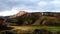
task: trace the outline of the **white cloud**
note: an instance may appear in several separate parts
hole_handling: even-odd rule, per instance
[[[37,4],[40,6],[46,6],[47,4],[47,2],[43,1],[41,1]]]
[[[34,10],[36,11],[32,10],[23,10],[29,13],[34,12],[40,12],[36,10]]]
[[[4,16],[13,15],[19,12],[17,11],[19,10],[13,9],[12,10],[4,11],[5,12],[0,12],[0,16]]]
[[[19,13],[20,10],[24,10],[28,12],[40,12],[49,11],[53,12],[57,11],[55,12],[60,12],[60,0],[45,0],[47,1],[43,0],[7,0],[3,1],[5,0],[0,0],[0,15],[8,15],[12,14],[10,15],[17,13],[17,10]],[[16,10],[16,8],[17,8],[17,9]],[[3,11],[3,12],[2,13],[2,11]]]
[[[29,2],[34,3],[40,1],[38,0],[19,0],[25,2]]]
[[[59,12],[60,14],[60,11],[49,11],[52,12]]]
[[[50,2],[52,3],[50,4],[59,5],[60,5],[60,1],[58,0],[54,0]]]

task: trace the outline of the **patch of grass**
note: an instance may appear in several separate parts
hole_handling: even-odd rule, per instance
[[[54,32],[60,31],[60,27],[50,26],[20,26],[19,25],[20,29],[24,29],[23,28],[27,30],[31,30],[32,31],[36,29],[45,29],[49,31]]]

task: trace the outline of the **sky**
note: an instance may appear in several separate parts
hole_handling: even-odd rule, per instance
[[[0,16],[6,16],[15,14],[22,10],[29,12],[60,12],[60,0],[0,0]]]

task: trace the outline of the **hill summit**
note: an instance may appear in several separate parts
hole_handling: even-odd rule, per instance
[[[26,14],[28,12],[24,11],[19,11],[16,15],[16,16],[20,16]]]
[[[9,18],[12,18],[24,15],[25,14],[29,12],[23,11],[19,11],[17,14],[9,16],[11,17]]]

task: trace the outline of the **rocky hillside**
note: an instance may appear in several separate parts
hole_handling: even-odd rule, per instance
[[[0,16],[1,17],[6,18],[10,17],[8,18],[12,18],[24,15],[25,14],[34,14],[32,15],[36,14],[35,15],[47,16],[53,17],[60,18],[60,13],[58,12],[35,12],[29,13],[25,11],[19,11],[17,14],[9,16]]]
[[[33,13],[28,13],[28,12],[22,11],[16,14],[17,15],[7,16],[5,17],[5,16],[1,16],[2,18],[4,18],[4,19],[0,19],[0,23],[2,23],[2,24],[0,24],[1,26],[0,26],[1,28],[0,28],[2,31],[0,31],[0,34],[13,34],[14,33],[14,34],[20,34],[23,33],[23,34],[60,34],[60,13],[55,13],[55,12],[33,12]],[[6,21],[3,20],[6,19]],[[56,26],[58,26],[57,28]],[[3,24],[5,24],[3,25]],[[4,30],[3,30],[4,29]]]
[[[21,16],[27,13],[28,12],[22,11],[19,12],[15,15],[17,16]]]
[[[43,25],[56,26],[60,26],[60,14],[59,16],[60,13],[48,12],[37,12],[29,13],[22,11],[13,16],[13,18],[7,19],[7,22],[15,23],[21,25]],[[12,16],[11,15],[11,17],[12,17]],[[15,16],[15,17],[14,18],[14,16]]]

